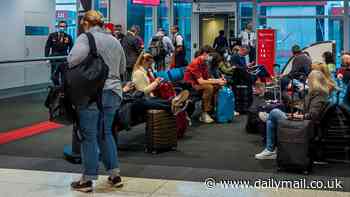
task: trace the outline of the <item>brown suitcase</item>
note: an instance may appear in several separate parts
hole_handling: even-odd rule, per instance
[[[176,119],[173,115],[163,110],[147,110],[146,127],[146,152],[156,154],[161,151],[174,150],[177,146],[177,138]]]

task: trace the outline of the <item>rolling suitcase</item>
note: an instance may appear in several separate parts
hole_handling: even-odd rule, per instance
[[[313,160],[310,154],[311,146],[314,135],[314,125],[311,120],[300,119],[296,119],[290,118],[291,119],[282,120],[278,122],[277,133],[277,161],[278,171],[282,170],[287,171],[302,172],[305,174],[309,174],[312,169]],[[294,98],[292,95],[292,102],[294,102]],[[304,100],[304,107],[305,105],[305,98]],[[305,91],[305,85],[304,88]]]
[[[234,89],[236,90],[234,92],[236,97],[235,102],[236,111],[242,114],[246,114],[253,101],[253,94],[251,89],[252,88],[247,85],[236,85]]]
[[[161,151],[165,151],[172,150],[176,149],[177,145],[177,134],[176,117],[171,114],[163,110],[147,110],[146,127],[146,143],[145,152],[156,154]]]
[[[234,95],[231,89],[227,87],[222,87],[218,92],[217,96],[216,115],[216,119],[218,123],[226,123],[231,122],[233,121],[234,113],[234,99],[235,101]]]
[[[277,146],[278,150],[277,155],[277,162],[278,170],[301,172],[305,174],[309,174],[312,169],[312,159],[310,156],[310,143],[313,136],[313,126],[311,120],[283,120],[278,123],[277,140]]]

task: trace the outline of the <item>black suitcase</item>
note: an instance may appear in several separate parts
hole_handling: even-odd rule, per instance
[[[235,99],[235,105],[236,111],[242,114],[246,114],[247,113],[250,106],[252,105],[253,101],[253,96],[252,89],[250,86],[246,85],[237,85],[234,87]]]
[[[310,120],[304,120],[289,118],[291,119],[282,120],[278,122],[277,133],[277,161],[278,171],[286,171],[301,172],[305,174],[309,174],[312,170],[313,164],[313,159],[310,154],[312,149],[313,139],[315,135],[314,127],[314,123]],[[294,96],[292,96],[292,103],[294,103]],[[304,99],[304,107],[305,105],[305,97]],[[292,115],[294,112],[292,109]],[[304,89],[305,91],[305,84]],[[305,111],[302,112],[305,113]]]
[[[156,154],[161,151],[175,150],[177,146],[177,134],[176,117],[169,113],[163,110],[147,110],[146,131],[146,143],[145,152]]]
[[[313,135],[314,128],[311,120],[283,120],[278,122],[277,137],[277,149],[278,147],[277,156],[277,162],[278,170],[301,172],[305,174],[311,173],[313,160],[310,156],[310,146]]]

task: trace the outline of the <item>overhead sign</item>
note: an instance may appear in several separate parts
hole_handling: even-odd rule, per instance
[[[273,29],[261,29],[257,30],[257,64],[259,65],[263,65],[272,77],[274,74],[274,67],[276,55],[276,31]]]
[[[135,4],[145,5],[154,6],[159,6],[160,4],[160,0],[132,0],[132,3]]]
[[[217,13],[219,12],[224,13],[235,12],[236,10],[236,3],[234,2],[213,2],[215,3],[204,2],[202,3],[196,2],[192,4],[193,9],[193,13]]]

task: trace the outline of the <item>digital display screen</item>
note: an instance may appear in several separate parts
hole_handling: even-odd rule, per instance
[[[135,4],[144,5],[155,6],[159,6],[160,4],[160,0],[132,0],[132,3]]]

